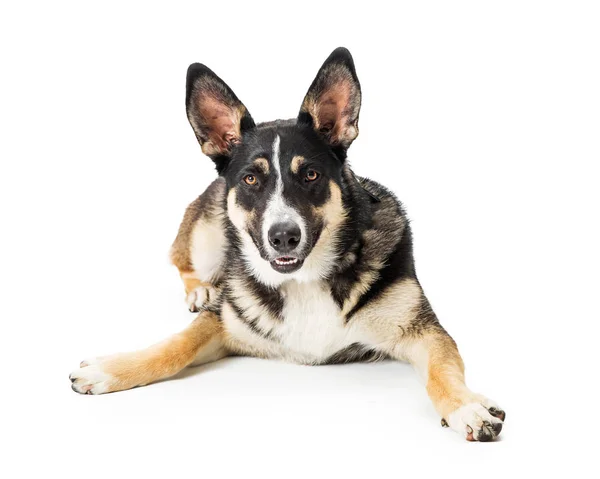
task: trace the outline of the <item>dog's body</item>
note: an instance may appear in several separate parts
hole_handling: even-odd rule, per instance
[[[307,94],[297,120],[279,121],[255,125],[247,110],[225,83],[206,67],[196,64],[188,70],[187,115],[205,154],[212,158],[220,175],[187,210],[170,254],[182,277],[190,310],[201,312],[188,329],[144,351],[116,355],[85,361],[71,376],[76,392],[98,394],[131,388],[171,376],[187,365],[204,363],[232,355],[278,358],[303,364],[327,364],[390,358],[410,361],[427,382],[427,391],[444,422],[470,440],[488,441],[499,434],[506,414],[489,400],[470,391],[464,383],[463,363],[453,340],[440,325],[424,295],[415,273],[410,227],[401,205],[388,190],[372,181],[355,176],[345,160],[348,147],[358,133],[360,87],[349,52],[338,48],[325,62]]]
[[[323,232],[311,254],[310,263],[305,263],[295,279],[279,273],[272,274],[270,266],[259,274],[260,280],[248,273],[245,259],[253,250],[244,252],[244,243],[237,236],[235,227],[226,221],[226,182],[222,179],[216,180],[198,200],[190,205],[173,248],[172,259],[182,274],[191,310],[209,309],[219,314],[226,332],[227,348],[234,353],[269,358],[280,358],[303,364],[326,364],[387,357],[389,353],[380,345],[397,337],[397,330],[403,328],[417,334],[429,327],[434,318],[414,274],[409,227],[399,204],[391,194],[372,181],[356,178],[347,165],[343,170],[343,179],[338,197],[332,196],[329,205],[328,229]],[[360,234],[348,231],[344,246],[327,251],[337,235],[344,234],[344,224],[349,220],[347,210],[360,210],[363,224],[354,225]],[[381,312],[384,307],[396,318],[382,322]],[[281,129],[269,128],[269,134],[278,134]],[[401,314],[414,309],[414,315]]]

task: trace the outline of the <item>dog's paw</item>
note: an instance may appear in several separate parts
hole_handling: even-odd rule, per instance
[[[191,313],[192,312],[198,312],[202,310],[202,308],[206,306],[215,300],[218,294],[217,289],[211,286],[198,286],[189,293],[186,298],[186,302]]]
[[[106,372],[105,365],[108,357],[99,357],[82,361],[79,368],[72,372],[69,377],[72,383],[72,389],[81,394],[92,394],[96,395],[111,392],[111,387],[114,380],[111,374]]]
[[[501,432],[506,415],[504,411],[493,402],[485,398],[481,398],[475,402],[468,403],[460,407],[449,415],[446,421],[448,426],[462,435],[469,441],[475,441],[486,442],[491,441],[497,437]]]

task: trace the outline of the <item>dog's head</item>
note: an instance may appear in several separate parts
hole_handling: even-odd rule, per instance
[[[215,162],[219,174],[225,177],[227,185],[227,213],[241,240],[241,250],[254,275],[265,284],[277,285],[287,279],[310,280],[325,276],[331,271],[336,260],[339,231],[347,217],[342,196],[342,174],[347,149],[358,134],[358,120],[361,98],[360,87],[350,53],[345,48],[338,48],[326,60],[306,94],[297,119],[265,123],[256,125],[246,108],[227,85],[205,65],[193,64],[188,70],[186,104],[188,117],[204,153]]]

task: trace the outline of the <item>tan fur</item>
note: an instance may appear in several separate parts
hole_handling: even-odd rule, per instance
[[[204,282],[195,277],[195,273],[191,272],[181,272],[180,270],[180,275],[182,279],[186,293],[187,294],[199,287],[209,288],[213,286],[211,283]]]
[[[299,169],[303,162],[304,162],[305,158],[302,156],[297,155],[292,158],[291,164],[290,168],[291,168],[292,173],[297,174]]]
[[[269,174],[270,169],[268,161],[264,158],[258,158],[252,162],[254,165],[261,169],[261,171],[265,174]]]
[[[346,213],[343,207],[342,200],[342,194],[338,185],[331,179],[329,183],[330,191],[330,198],[322,206],[312,208],[315,214],[322,217],[328,226],[335,227],[342,223],[346,217]]]
[[[172,246],[170,253],[171,262],[178,268],[180,272],[189,272],[193,271],[190,252],[191,235],[195,224],[197,220],[197,211],[201,204],[200,198],[196,198],[187,208],[182,221],[180,225],[178,234]]]
[[[73,389],[78,393],[99,394],[132,388],[171,377],[187,366],[214,361],[231,354],[283,359],[301,364],[325,364],[390,357],[411,362],[425,381],[427,392],[445,424],[469,440],[489,441],[499,434],[506,414],[492,401],[469,390],[465,384],[464,365],[454,341],[440,325],[414,274],[409,225],[401,204],[385,188],[368,179],[356,177],[346,162],[340,169],[347,199],[334,181],[329,181],[329,200],[303,217],[283,197],[267,204],[265,230],[276,215],[299,222],[302,230],[312,233],[308,220],[322,227],[315,245],[310,240],[310,255],[301,258],[301,267],[285,278],[265,261],[265,246],[256,244],[259,233],[269,237],[268,231],[253,231],[262,212],[253,204],[247,211],[237,201],[235,186],[226,194],[225,179],[217,179],[188,207],[171,250],[171,261],[179,270],[187,295],[189,311],[202,311],[187,329],[143,350],[90,359],[70,374]],[[346,150],[357,136],[361,98],[360,87],[348,52],[339,48],[321,68],[303,102],[298,121],[311,123],[318,134],[344,160]],[[196,65],[189,70],[198,74],[186,98],[188,117],[205,154],[213,157],[220,172],[226,171],[223,156],[229,156],[233,145],[241,141],[242,125],[250,129],[254,120],[230,89],[204,67]],[[276,134],[278,125],[292,125],[294,121],[270,123],[276,130],[271,162],[262,156],[253,160],[253,166],[267,176],[272,166],[279,172],[280,137]],[[368,218],[350,217],[344,205],[346,199],[350,205],[362,197]],[[339,246],[344,228],[352,228],[354,219],[362,234]],[[291,159],[290,171],[298,175],[306,158],[298,154]],[[226,231],[229,220],[238,231],[239,249],[228,243],[235,236]],[[284,153],[304,151],[298,144]],[[276,195],[283,194],[283,185],[278,181]],[[390,272],[400,278],[390,284]],[[362,187],[372,199],[358,193]]]
[[[464,366],[455,343],[449,335],[437,324],[425,325],[419,320],[418,315],[421,311],[423,294],[420,285],[413,279],[408,279],[391,286],[376,299],[360,310],[353,319],[364,329],[364,334],[394,358],[411,362],[426,382],[428,393],[437,411],[444,418],[464,404],[476,401],[479,396],[471,392],[465,385]]]
[[[309,256],[305,261],[304,268],[313,268],[321,262],[328,259],[333,253],[337,239],[337,234],[345,221],[346,221],[347,215],[343,207],[341,189],[332,181],[330,181],[330,197],[328,201],[320,207],[313,208],[314,215],[322,217],[325,226],[320,237]]]
[[[383,345],[387,349],[392,350],[396,344],[404,339],[404,332],[415,318],[422,298],[422,291],[415,279],[405,279],[390,286],[375,299],[360,310],[353,319],[360,323],[367,334],[374,338],[375,342]],[[354,306],[358,292],[354,292],[344,305],[344,310],[349,309]],[[357,284],[356,289],[360,290],[361,286]]]
[[[198,240],[207,236],[205,231],[208,227],[214,235],[214,229],[219,227],[218,223],[224,214],[221,202],[225,192],[225,183],[223,179],[218,179],[210,185],[206,192],[191,203],[186,210],[170,252],[170,260],[179,270],[187,295],[197,287],[203,286],[208,288],[212,286],[212,282],[218,279],[218,274],[205,274],[206,277],[200,277],[194,266],[194,256],[205,254],[205,257],[210,257],[216,254],[214,250],[206,254],[202,251],[197,251]]]
[[[464,364],[453,339],[440,327],[434,327],[422,332],[418,335],[407,339],[401,346],[402,353],[401,358],[410,361],[426,382],[426,389],[434,407],[441,417],[447,420],[451,414],[461,407],[473,403],[485,403],[486,399],[482,396],[473,392],[466,386],[464,372]]]
[[[108,375],[105,392],[113,392],[132,388],[137,386],[144,385],[172,376],[193,362],[204,347],[214,342],[222,343],[222,328],[216,314],[208,312],[203,312],[183,331],[171,337],[144,350],[128,353],[123,353],[110,356],[100,359],[100,365],[104,374]],[[215,354],[215,358],[223,357],[223,353]],[[214,349],[214,344],[210,347]]]
[[[357,311],[345,326],[342,319],[337,333],[332,329],[326,330],[325,325],[345,317],[353,310],[360,298],[378,279],[377,270],[383,266],[379,255],[372,255],[362,263],[368,267],[360,275],[343,305],[328,316],[319,318],[324,321],[318,328],[324,334],[341,334],[342,338],[331,336],[332,341],[340,341],[339,346],[322,355],[301,349],[305,344],[297,341],[295,350],[287,346],[285,334],[295,334],[298,341],[302,338],[289,323],[273,316],[254,292],[248,290],[243,278],[229,277],[232,299],[253,320],[252,324],[240,319],[227,300],[223,305],[221,318],[210,312],[202,312],[187,329],[145,350],[100,358],[93,364],[82,363],[81,368],[72,375],[75,391],[97,394],[122,390],[153,382],[172,376],[188,365],[213,361],[231,354],[236,354],[267,358],[282,358],[303,364],[317,364],[338,350],[357,342],[393,358],[411,362],[426,382],[427,391],[437,412],[459,432],[464,431],[468,441],[480,437],[477,428],[484,428],[467,414],[478,407],[491,407],[489,400],[469,390],[465,383],[463,362],[453,340],[438,323],[416,279],[403,279],[392,285]],[[193,252],[194,236],[208,232],[203,228],[222,212],[223,185],[216,184],[212,195],[198,199],[188,208],[171,252],[172,261],[178,267],[187,294],[201,287],[210,288],[211,284],[202,280],[194,269]],[[340,188],[331,181],[329,201],[314,210],[326,226],[304,267],[311,267],[311,262],[327,256],[346,217]],[[235,188],[227,196],[229,218],[242,231],[251,213],[237,206]],[[364,244],[374,243],[379,232],[376,214],[373,228],[364,232]],[[291,282],[281,289],[286,296],[301,294],[286,288],[308,288]],[[487,414],[488,430],[490,421],[499,421],[480,408],[479,414]],[[316,289],[309,291],[307,298],[314,300],[318,297]],[[311,311],[303,317],[320,317]],[[394,225],[394,230],[402,230],[403,224]],[[202,251],[206,255],[213,255],[214,251]],[[303,306],[302,299],[294,308]],[[495,437],[499,431],[489,432]],[[309,336],[318,342],[318,336]]]
[[[476,400],[476,395],[470,392],[465,385],[464,370],[464,365],[455,343],[447,334],[431,333],[425,338],[429,359],[428,364],[427,391],[435,408],[443,418],[447,418],[450,414],[463,405]]]
[[[232,188],[229,193],[227,197],[227,201],[228,213],[229,217],[232,222],[240,231],[244,231],[248,216],[248,212],[246,211],[237,204],[237,197],[235,188]]]
[[[191,250],[193,239],[194,230],[200,220],[207,216],[212,218],[224,214],[220,202],[225,193],[225,182],[221,177],[212,183],[204,194],[195,199],[186,209],[184,216],[179,228],[178,233],[171,248],[170,255],[171,262],[177,267],[180,272],[190,273],[194,270],[192,261]]]

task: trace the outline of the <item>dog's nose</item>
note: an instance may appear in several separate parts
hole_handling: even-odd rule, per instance
[[[294,250],[299,244],[301,237],[301,231],[298,225],[290,221],[279,223],[272,225],[268,232],[268,238],[271,245],[278,253],[288,253]]]

